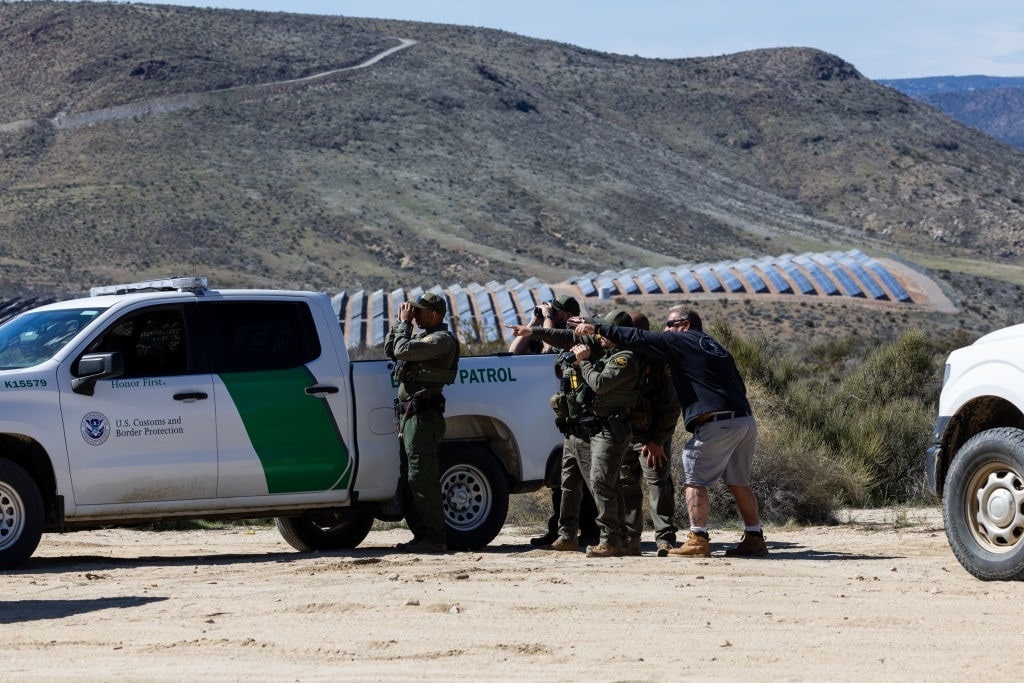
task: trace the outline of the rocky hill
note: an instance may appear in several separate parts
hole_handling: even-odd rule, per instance
[[[420,23],[161,6],[37,1],[0,5],[0,292],[63,288],[200,271],[219,285],[349,289],[538,277],[553,282],[587,271],[754,257],[815,249],[864,249],[956,271],[971,260],[1015,267],[1024,253],[1024,154],[909,97],[865,78],[840,57],[809,49],[770,49],[702,59],[658,60],[612,55],[499,31]]]

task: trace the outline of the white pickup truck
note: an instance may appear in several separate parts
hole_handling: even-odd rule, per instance
[[[351,361],[328,296],[302,291],[210,290],[204,278],[176,278],[93,289],[88,297],[47,305],[23,313],[0,325],[0,569],[18,566],[33,554],[44,532],[172,519],[273,517],[286,541],[300,551],[353,548],[363,541],[375,519],[403,519],[399,490],[400,460],[393,405],[396,390],[388,361]],[[446,389],[447,438],[442,445],[441,482],[450,547],[475,548],[489,544],[505,522],[509,493],[535,490],[543,484],[546,464],[562,445],[547,403],[556,383],[550,357],[497,355],[461,358],[457,381]]]
[[[976,577],[985,580],[1024,580],[1024,325],[1016,325],[987,334],[969,346],[953,351],[947,358],[932,445],[926,453],[927,485],[931,492],[941,497],[947,537],[954,554],[965,569]]]

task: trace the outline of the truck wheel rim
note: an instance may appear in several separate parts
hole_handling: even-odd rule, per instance
[[[488,480],[480,470],[472,466],[463,464],[453,467],[446,471],[442,479],[442,498],[446,522],[450,528],[460,531],[472,530],[478,527],[489,515],[493,501],[492,491]]]
[[[25,516],[23,501],[16,491],[0,481],[0,550],[5,549],[17,541],[23,529]]]
[[[1024,535],[1024,476],[1002,462],[993,462],[981,467],[971,478],[965,503],[972,536],[983,549],[995,553],[1005,553],[1014,549]]]

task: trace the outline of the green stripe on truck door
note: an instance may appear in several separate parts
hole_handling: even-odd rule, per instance
[[[253,372],[225,373],[220,375],[233,401],[263,468],[270,494],[347,488],[351,476],[350,457],[334,418],[325,399],[305,394],[305,389],[315,383],[315,379],[305,366],[293,369]]]

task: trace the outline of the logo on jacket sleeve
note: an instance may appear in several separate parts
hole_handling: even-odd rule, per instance
[[[106,416],[98,412],[90,412],[83,417],[81,424],[81,433],[85,441],[91,445],[96,446],[102,445],[108,438],[110,433],[109,421]]]

